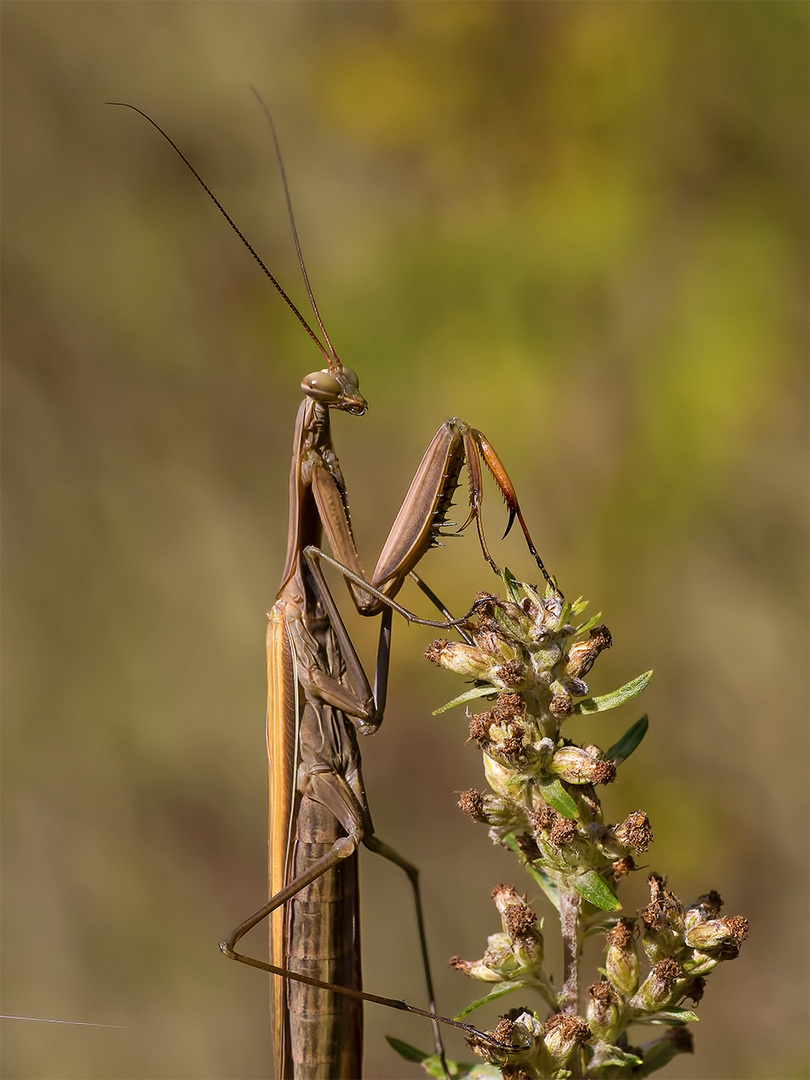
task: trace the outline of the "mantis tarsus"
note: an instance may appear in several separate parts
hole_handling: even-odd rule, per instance
[[[273,1015],[277,1076],[301,1078],[359,1077],[361,1071],[363,999],[428,1016],[435,1025],[438,1055],[443,1058],[437,1023],[451,1024],[486,1040],[484,1033],[436,1014],[427,959],[417,869],[375,836],[363,784],[357,734],[371,734],[381,725],[385,703],[393,609],[411,621],[446,627],[451,623],[418,619],[393,599],[448,522],[446,517],[463,465],[467,465],[471,509],[462,529],[475,520],[483,556],[498,571],[488,549],[481,519],[481,460],[492,474],[509,508],[508,531],[516,517],[541,572],[549,580],[531,539],[506,470],[483,434],[455,417],[442,423],[426,451],[370,577],[363,571],[352,532],[346,490],[330,431],[331,408],[361,416],[367,407],[354,372],[342,364],[320,318],[301,253],[284,170],[269,113],[299,265],[323,341],[319,338],[182,152],[152,119],[133,106],[129,106],[153,124],[181,157],[321,351],[326,365],[302,380],[304,396],[296,421],[290,477],[287,555],[279,592],[269,616],[267,636],[270,877],[270,900],[235,929],[221,947],[227,956],[282,977],[273,981]],[[356,850],[362,844],[404,869],[413,890],[430,1007],[427,1011],[362,991],[359,953]],[[381,619],[375,682],[373,693],[320,566],[323,559],[335,564],[346,579],[357,612]],[[235,950],[242,936],[268,916],[271,927],[270,964]],[[320,551],[324,533],[334,558]]]

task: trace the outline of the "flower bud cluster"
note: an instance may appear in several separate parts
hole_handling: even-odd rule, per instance
[[[748,932],[748,921],[742,916],[721,916],[722,900],[715,890],[700,897],[685,909],[678,898],[666,888],[666,880],[654,872],[649,878],[651,902],[639,911],[642,946],[651,963],[655,964],[665,959],[672,959],[680,965],[683,978],[678,989],[695,1000],[693,990],[702,996],[702,981],[719,962],[736,958]]]
[[[698,1004],[706,987],[704,973],[724,959],[733,959],[747,934],[747,921],[741,916],[721,917],[722,900],[716,892],[707,893],[685,909],[658,873],[649,875],[650,901],[635,917],[614,919],[605,934],[606,948],[602,979],[588,987],[585,1017],[559,1012],[559,996],[543,970],[543,937],[533,911],[511,886],[498,885],[492,894],[502,919],[503,932],[490,936],[483,959],[471,962],[453,958],[450,965],[483,982],[506,984],[539,992],[553,1010],[544,1024],[525,1007],[511,1011],[490,1035],[505,1046],[501,1053],[488,1044],[469,1042],[473,1049],[508,1077],[539,1078],[553,1076],[565,1066],[574,1050],[587,1043],[588,1077],[615,1076],[649,1075],[672,1059],[677,1053],[692,1052],[692,1041],[684,1025],[698,1018],[683,1002]],[[626,1033],[629,1025],[671,1025],[661,1035],[637,1047],[629,1047]],[[649,971],[642,978],[642,957],[646,958]]]
[[[608,695],[593,698],[585,681],[600,653],[612,644],[610,632],[596,620],[574,625],[586,605],[580,600],[570,604],[549,586],[542,598],[530,586],[518,584],[508,573],[503,576],[508,598],[479,593],[473,616],[462,626],[465,642],[434,641],[425,657],[475,682],[473,688],[437,712],[478,697],[489,698],[489,708],[469,717],[469,736],[483,750],[485,775],[492,793],[465,791],[458,804],[473,820],[488,825],[491,839],[517,852],[560,913],[565,954],[579,958],[585,936],[602,930],[606,944],[601,979],[588,987],[582,1016],[577,980],[569,960],[562,987],[543,971],[544,939],[536,915],[511,886],[499,885],[493,892],[503,930],[490,936],[480,961],[451,960],[452,966],[492,987],[482,1002],[519,988],[539,993],[551,1011],[544,1022],[528,1008],[511,1009],[485,1041],[470,1039],[470,1046],[492,1066],[474,1074],[525,1080],[574,1074],[593,1078],[647,1076],[693,1046],[686,1024],[698,1018],[684,1003],[699,1004],[707,975],[720,961],[736,957],[749,928],[743,916],[722,917],[722,900],[713,890],[685,908],[658,873],[649,874],[650,901],[633,918],[614,915],[621,906],[614,891],[653,840],[647,813],[635,809],[617,824],[605,824],[596,787],[614,782],[618,766],[635,750],[646,730],[646,717],[636,723],[606,752],[591,744],[580,746],[561,734],[568,717],[604,711],[631,699],[649,682],[650,672]],[[656,1025],[657,1037],[636,1046],[629,1045],[629,1025]]]
[[[469,717],[469,737],[483,750],[485,775],[493,795],[466,792],[461,801],[462,808],[476,820],[488,824],[494,842],[526,844],[534,844],[533,861],[562,886],[581,878],[584,869],[601,876],[608,888],[618,873],[626,873],[634,855],[643,852],[652,838],[648,818],[640,810],[618,825],[605,824],[595,787],[615,781],[618,763],[594,744],[580,746],[561,736],[562,724],[573,714],[603,710],[625,699],[619,691],[617,700],[593,699],[585,679],[600,653],[613,644],[609,630],[594,619],[578,627],[573,621],[586,608],[583,602],[568,603],[550,587],[542,598],[534,589],[505,576],[508,599],[479,592],[472,617],[462,626],[467,641],[437,640],[428,647],[426,658],[475,681],[475,689],[461,699],[490,696],[491,707]]]
[[[686,909],[658,873],[649,875],[650,902],[638,912],[638,919],[620,918],[606,933],[607,948],[602,980],[588,988],[587,1022],[593,1034],[589,1075],[609,1065],[615,1069],[622,1057],[632,1072],[632,1057],[647,1075],[667,1063],[675,1054],[692,1051],[691,1037],[683,1025],[698,1018],[682,1004],[688,1000],[697,1005],[705,989],[705,973],[722,960],[735,957],[747,933],[747,922],[742,916],[720,917],[722,902],[716,891],[703,895]],[[621,1034],[631,1024],[667,1024],[679,1025],[640,1047],[628,1048]],[[651,969],[642,980],[639,951],[644,952]]]
[[[551,1077],[571,1075],[564,1071],[577,1049],[591,1040],[591,1030],[581,1018],[553,1012],[543,1023],[529,1010],[516,1007],[503,1016],[491,1035],[504,1045],[503,1051],[495,1050],[491,1044],[470,1040],[471,1048],[492,1065],[498,1068],[505,1080],[531,1080],[535,1077]],[[475,1075],[484,1075],[477,1070]]]
[[[584,679],[601,651],[611,646],[612,640],[607,627],[587,625],[577,628],[567,620],[584,609],[584,603],[566,604],[560,594],[550,589],[543,598],[527,584],[517,589],[517,583],[508,577],[509,600],[487,593],[477,594],[474,614],[464,626],[466,642],[436,640],[427,648],[426,658],[488,687],[488,692],[499,695],[496,708],[483,716],[482,723],[493,727],[487,752],[496,758],[503,754],[511,764],[522,743],[529,762],[537,751],[536,744],[547,736],[557,743],[561,722],[575,710],[576,700],[588,697],[589,689]],[[521,715],[530,719],[528,726],[517,725],[519,730],[510,731],[508,721]],[[578,783],[606,782],[583,777]]]
[[[537,926],[537,916],[512,886],[500,885],[493,890],[492,896],[501,916],[503,931],[489,936],[487,948],[481,960],[472,962],[464,961],[457,957],[451,959],[450,964],[470,976],[486,982],[504,982],[519,979],[526,984],[542,981],[543,937]]]

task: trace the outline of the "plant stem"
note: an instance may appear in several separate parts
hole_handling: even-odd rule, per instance
[[[563,974],[564,978],[560,1006],[562,1013],[573,1015],[578,1014],[578,965],[580,948],[579,933],[580,897],[575,891],[567,888],[560,888],[560,918],[563,947]]]
[[[561,1012],[574,1016],[578,1015],[578,968],[580,952],[580,895],[571,889],[562,886],[560,890],[560,922],[563,950],[563,985],[560,1002]],[[571,1080],[578,1080],[582,1075],[582,1054],[578,1050],[567,1063]]]

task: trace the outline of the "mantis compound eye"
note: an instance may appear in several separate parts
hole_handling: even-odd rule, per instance
[[[318,371],[305,376],[301,383],[301,387],[305,394],[316,401],[326,404],[334,403],[341,396],[341,387],[337,380],[326,371]]]

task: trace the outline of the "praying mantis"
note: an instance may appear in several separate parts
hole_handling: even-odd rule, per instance
[[[470,512],[459,532],[475,521],[481,553],[496,573],[500,572],[489,551],[481,518],[482,463],[492,475],[508,507],[507,533],[517,518],[530,552],[547,581],[551,581],[532,541],[506,468],[483,433],[454,417],[441,424],[426,450],[370,576],[364,572],[353,535],[346,486],[331,435],[330,416],[332,409],[361,417],[368,407],[355,372],[342,363],[321,320],[303,259],[273,121],[259,97],[273,134],[299,267],[321,336],[313,329],[177,145],[149,116],[134,106],[116,101],[140,114],[164,136],[203,187],[322,354],[323,366],[302,379],[303,400],[296,419],[290,472],[287,550],[280,588],[267,620],[267,738],[269,777],[269,900],[231,932],[219,946],[228,957],[272,974],[272,1012],[277,1077],[299,1080],[332,1080],[362,1075],[362,1001],[368,1000],[427,1016],[434,1024],[438,1057],[444,1061],[437,1023],[451,1024],[486,1040],[489,1036],[436,1014],[427,956],[417,869],[375,834],[363,781],[358,737],[377,731],[384,715],[393,611],[412,622],[447,628],[463,620],[422,620],[399,605],[394,598],[410,575],[435,602],[436,598],[415,573],[422,558],[451,524],[446,518],[463,466],[467,466]],[[360,964],[357,853],[361,845],[399,866],[408,877],[413,894],[429,1004],[427,1011],[363,991]],[[346,579],[354,606],[362,616],[380,618],[375,680],[372,689],[320,565],[326,560]],[[236,951],[243,935],[267,918],[270,924],[270,962]],[[332,556],[321,550],[325,537]]]

